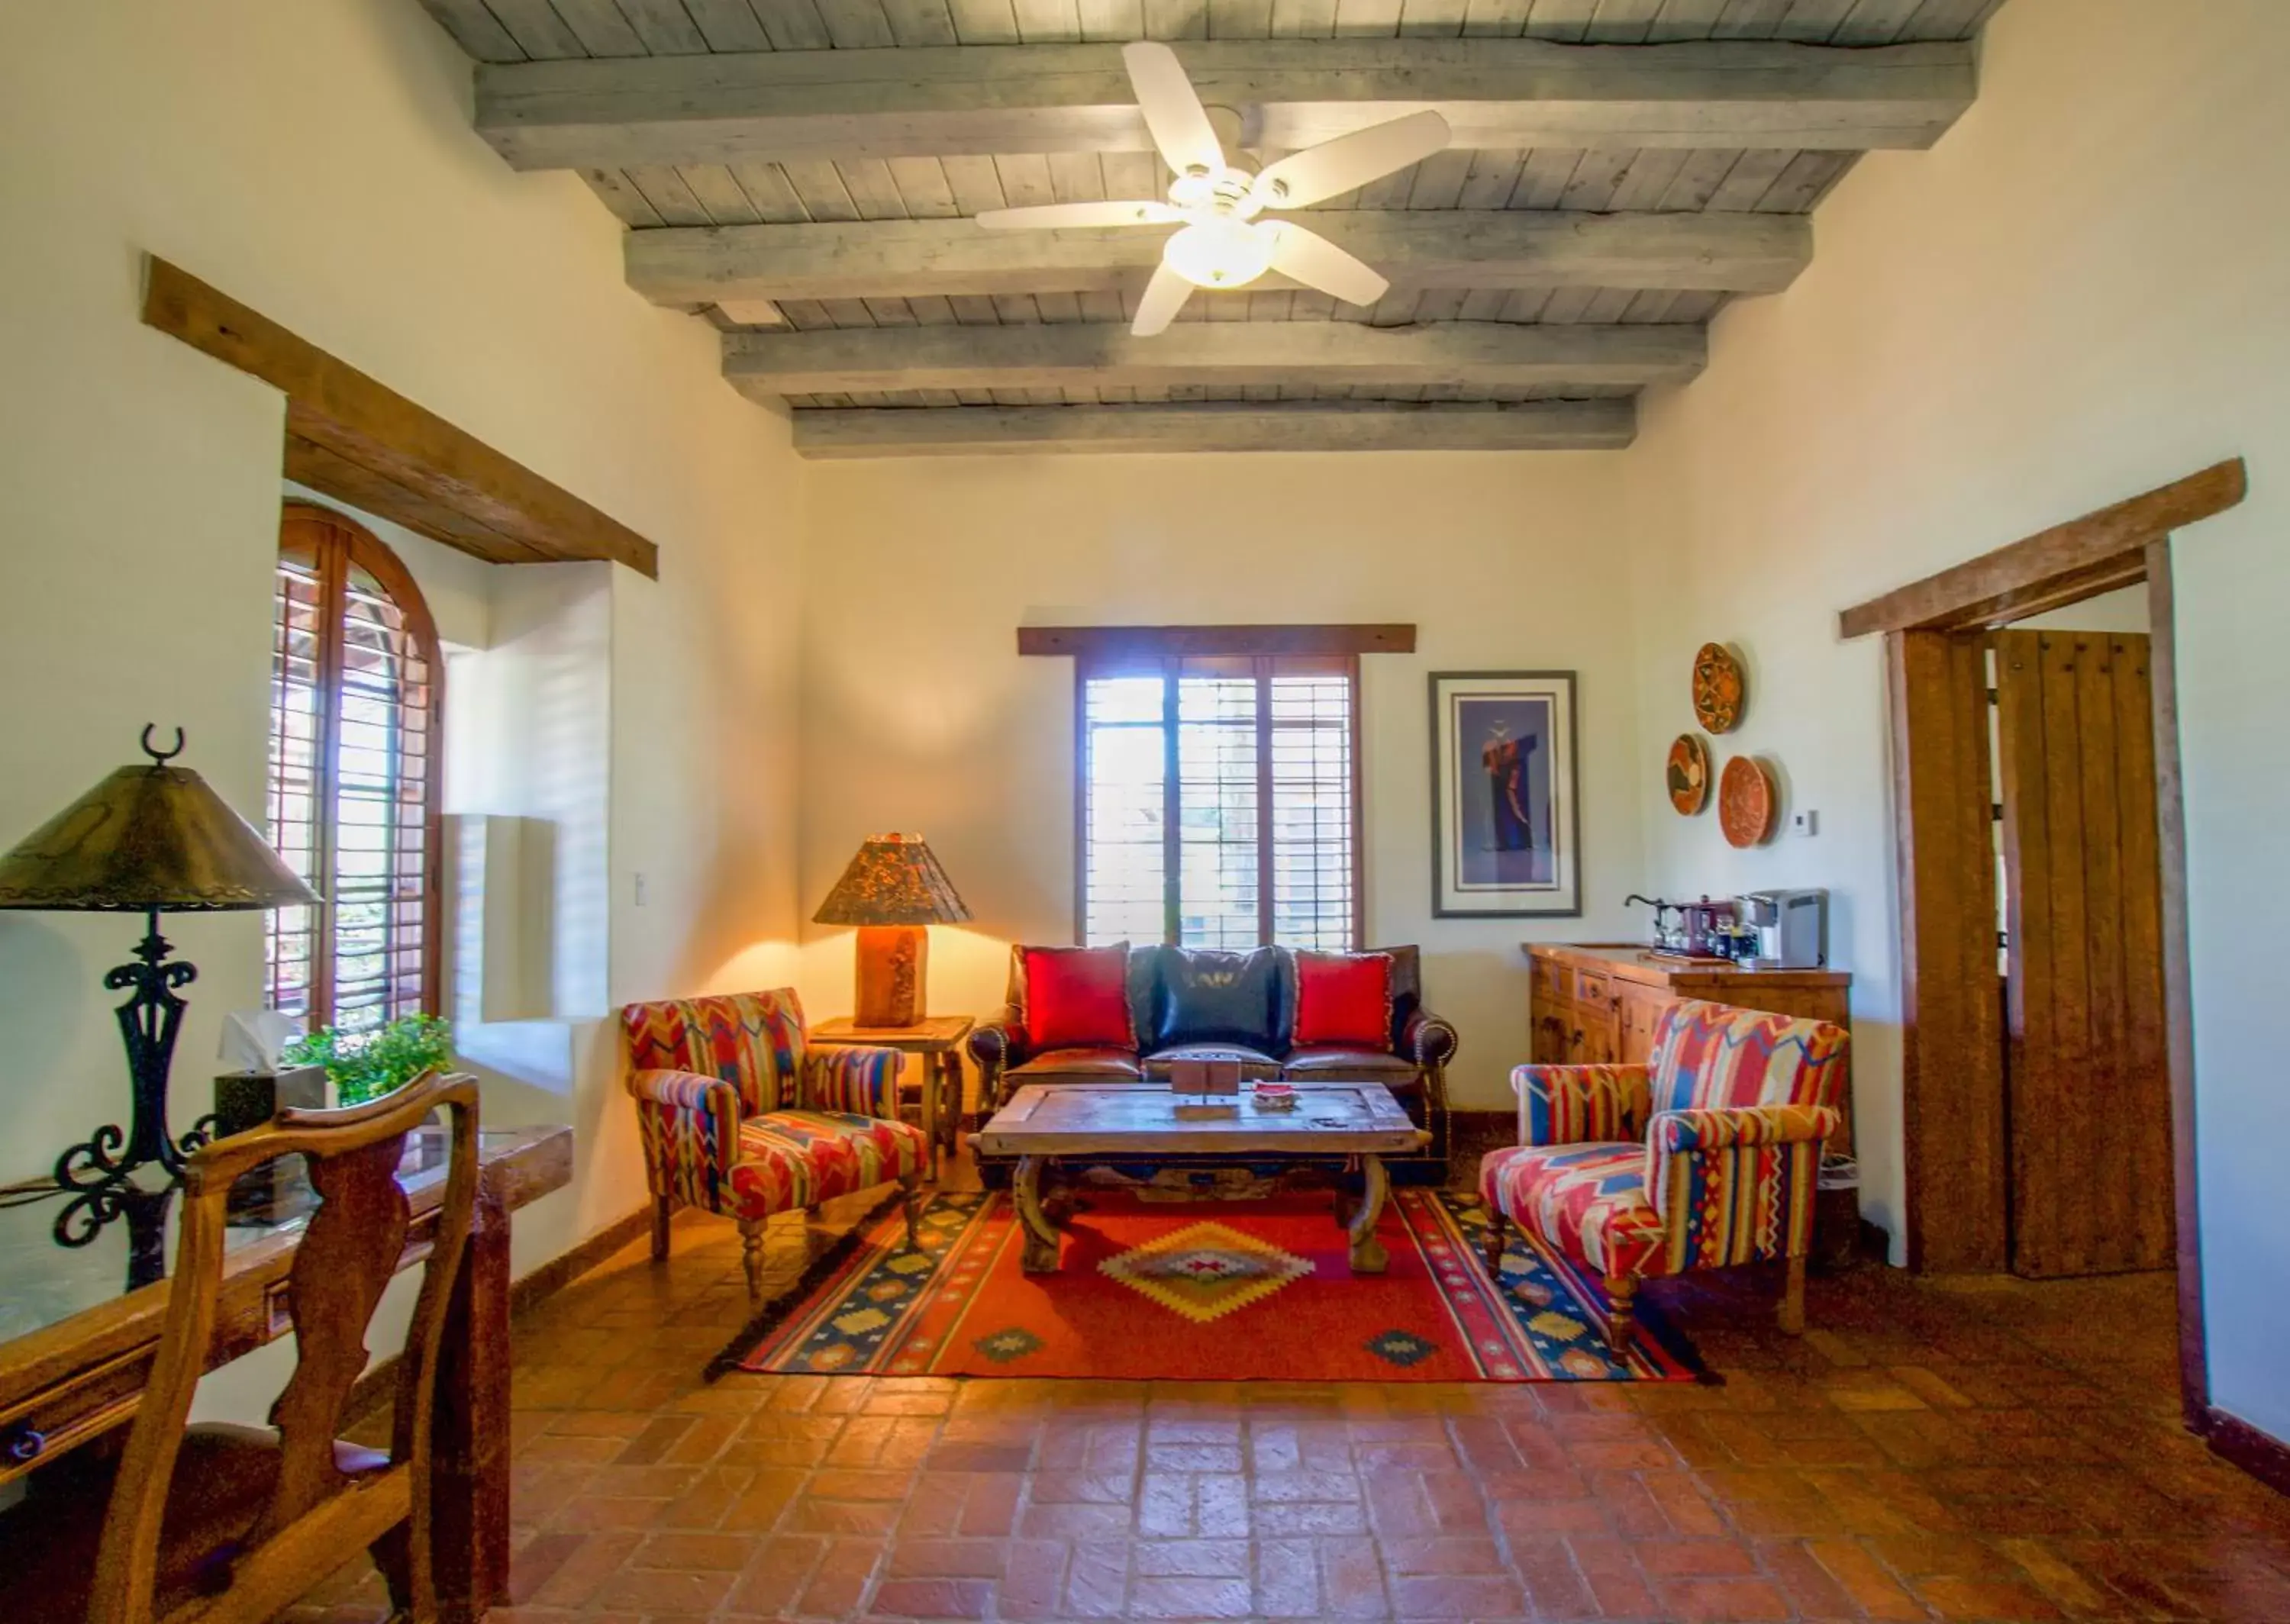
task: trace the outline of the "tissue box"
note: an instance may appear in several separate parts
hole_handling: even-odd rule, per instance
[[[219,1139],[249,1131],[272,1120],[281,1108],[323,1108],[328,1104],[326,1075],[323,1067],[308,1066],[276,1071],[251,1070],[217,1075],[215,1081],[214,1136]],[[227,1202],[228,1218],[252,1222],[269,1221],[283,1180],[301,1172],[297,1159],[285,1157],[249,1172],[235,1183]]]
[[[276,1071],[252,1070],[218,1075],[215,1079],[215,1137],[220,1138],[247,1131],[270,1121],[281,1108],[323,1108],[327,1105],[327,1080],[324,1067],[308,1066]]]

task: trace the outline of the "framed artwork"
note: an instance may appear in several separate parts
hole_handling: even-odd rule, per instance
[[[1575,676],[1573,672],[1448,672],[1429,676],[1432,739],[1433,913],[1439,917],[1580,916],[1581,861],[1575,748]]]

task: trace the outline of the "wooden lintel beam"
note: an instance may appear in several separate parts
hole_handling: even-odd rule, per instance
[[[940,455],[1286,452],[1600,450],[1625,448],[1635,436],[1635,408],[1629,399],[1487,406],[1344,404],[1116,405],[1017,407],[809,409],[793,413],[793,444],[799,454],[814,459]]]
[[[1293,384],[1413,386],[1464,382],[1487,386],[1636,385],[1690,380],[1706,362],[1706,332],[1698,325],[1551,325],[1453,322],[1390,329],[1344,322],[1229,323],[1178,323],[1159,335],[1141,339],[1117,324],[1078,324],[816,330],[771,334],[728,333],[725,342],[724,372],[743,393],[768,401],[786,395],[922,389],[1084,388]]]
[[[624,255],[629,283],[654,303],[683,308],[746,298],[783,300],[1077,292],[1141,287],[1159,260],[1166,228],[1134,228],[1081,230],[989,230],[966,219],[658,228],[628,233]],[[1811,258],[1811,222],[1802,216],[1673,212],[1598,214],[1552,211],[1322,211],[1309,216],[1312,228],[1383,273],[1397,288],[1645,288],[1762,293],[1786,289]],[[1269,291],[1296,285],[1270,275],[1253,285]]]
[[[1873,632],[1910,629],[1958,629],[1984,625],[2015,607],[2024,613],[2144,577],[2143,548],[2173,531],[2237,506],[2246,493],[2246,471],[2242,459],[2234,457],[2170,484],[2055,526],[1846,610],[1839,616],[1839,635],[1846,640]],[[2063,582],[2071,596],[2059,596]]]
[[[356,503],[360,497],[325,483],[328,478],[362,485],[369,497],[396,486],[428,508],[459,516],[459,524],[399,519],[445,543],[500,562],[506,549],[483,539],[498,537],[534,561],[611,560],[657,577],[657,550],[653,542],[429,411],[162,259],[148,260],[143,322],[282,390],[287,397],[287,432],[298,478]],[[324,459],[293,449],[294,440],[325,454]]]
[[[1565,44],[1538,39],[1384,37],[1173,42],[1204,102],[1238,113],[1244,148],[1293,150],[1428,107],[1444,114],[1460,148],[1744,147],[1859,150],[1929,147],[1972,103],[1976,84],[1973,47],[1961,42],[1848,49],[1782,43],[1726,41],[1627,46]],[[1116,43],[960,46],[651,56],[485,65],[477,70],[476,126],[516,168],[531,169],[1152,149]]]
[[[1245,656],[1330,656],[1415,652],[1417,628],[1412,623],[1369,623],[1362,624],[1259,624],[1210,626],[1038,626],[1017,628],[1017,653],[1029,657],[1075,657],[1098,661],[1140,658],[1211,658]]]
[[[548,556],[528,544],[482,524],[460,512],[356,463],[294,433],[291,421],[285,439],[284,469],[286,478],[370,514],[391,520],[430,539],[489,562],[504,564],[550,562]]]

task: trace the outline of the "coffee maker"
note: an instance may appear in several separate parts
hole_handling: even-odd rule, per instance
[[[1828,963],[1827,892],[1821,889],[1785,889],[1745,893],[1735,900],[1738,915],[1755,934],[1755,956],[1743,961],[1745,969],[1764,970],[1824,968]]]

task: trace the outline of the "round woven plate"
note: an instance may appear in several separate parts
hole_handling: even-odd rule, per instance
[[[1673,808],[1681,815],[1691,816],[1700,813],[1707,804],[1709,790],[1709,762],[1707,748],[1698,733],[1680,734],[1668,749],[1665,769],[1666,789]]]
[[[1778,799],[1773,778],[1764,764],[1751,756],[1737,756],[1727,760],[1720,780],[1718,803],[1720,824],[1727,843],[1739,849],[1763,844],[1772,834]]]
[[[1722,644],[1712,643],[1703,644],[1695,656],[1692,683],[1693,712],[1702,726],[1716,734],[1728,732],[1738,724],[1745,695],[1745,676],[1737,658]]]

